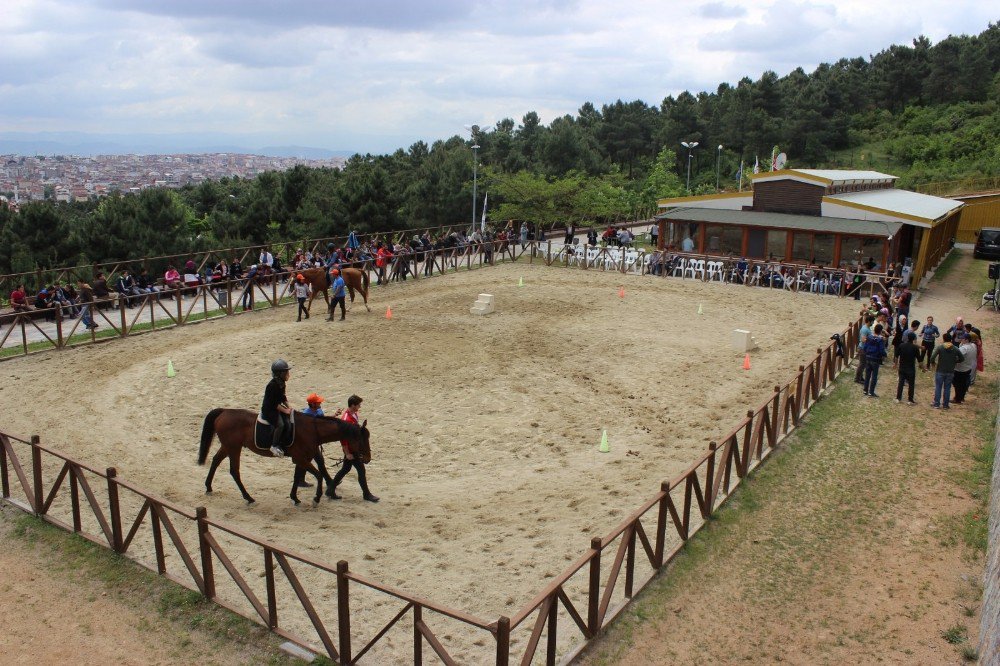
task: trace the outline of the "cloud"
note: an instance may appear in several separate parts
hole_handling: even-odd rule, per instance
[[[535,110],[546,123],[591,101],[596,105],[637,98],[656,106],[667,94],[716,89],[720,82],[759,77],[768,68],[783,74],[799,65],[808,71],[820,62],[875,53],[894,43],[907,43],[922,32],[936,41],[950,32],[981,33],[992,19],[988,4],[955,0],[946,15],[930,0],[837,0],[761,0],[758,4],[721,0],[698,4],[635,0],[626,7],[596,0],[445,0],[428,4],[398,0],[321,0],[286,2],[255,0],[5,0],[0,32],[0,126],[11,129],[160,132],[203,131],[274,137],[261,143],[291,142],[335,149],[390,150],[419,138],[430,142],[462,132],[463,124],[487,124]]]
[[[731,5],[721,2],[711,2],[700,6],[699,13],[702,17],[712,19],[719,19],[740,18],[747,15],[747,11],[744,7],[737,5]]]

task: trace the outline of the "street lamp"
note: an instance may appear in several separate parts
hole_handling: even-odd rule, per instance
[[[477,144],[473,144],[472,147],[474,154],[473,170],[474,172],[474,182],[472,198],[472,230],[474,233],[476,222],[477,190],[477,175],[478,153],[478,149],[481,147]]]
[[[688,149],[687,180],[687,185],[686,189],[690,192],[690,178],[691,168],[692,150],[699,145],[698,142],[686,142],[682,141],[681,144],[684,147]]]
[[[716,187],[717,193],[719,190],[720,174],[720,170],[721,152],[723,148],[723,144],[719,144],[717,150],[717,157],[716,180]]]

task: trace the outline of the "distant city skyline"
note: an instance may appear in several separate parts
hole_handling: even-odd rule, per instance
[[[444,0],[425,4],[398,0],[279,1],[268,0],[5,0],[0,42],[0,153],[5,141],[45,141],[45,135],[77,133],[80,142],[185,143],[155,152],[191,152],[193,144],[251,150],[267,147],[300,147],[340,153],[386,153],[415,143],[466,135],[465,125],[491,126],[507,116],[519,123],[525,112],[536,111],[545,124],[592,101],[595,105],[638,99],[657,106],[666,95],[705,91],[771,70],[783,75],[800,66],[808,72],[819,63],[870,55],[923,34],[935,43],[950,34],[977,34],[998,18],[990,3],[887,0],[881,2],[800,0],[665,2],[640,0],[624,5],[587,0]]]

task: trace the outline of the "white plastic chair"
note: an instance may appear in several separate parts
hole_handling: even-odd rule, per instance
[[[672,273],[674,277],[684,277],[685,272],[688,259],[681,257],[677,262],[674,268]]]
[[[602,260],[600,258],[600,249],[595,247],[589,247],[586,251],[586,258],[587,266],[591,268],[595,267],[595,264]]]
[[[626,271],[636,269],[639,258],[639,252],[633,249],[629,249],[624,254],[624,267]]]
[[[712,281],[717,280],[721,282],[725,282],[725,274],[723,268],[723,261],[708,261],[706,265],[707,275],[707,281],[711,282]]]
[[[759,286],[761,282],[762,274],[762,268],[760,265],[756,265],[750,274],[748,282],[749,285],[754,285]]]
[[[693,259],[688,262],[688,266],[686,272],[693,279],[699,279],[704,281],[706,272],[705,267],[705,260],[701,259],[697,260]]]

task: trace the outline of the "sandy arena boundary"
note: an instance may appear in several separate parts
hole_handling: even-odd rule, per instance
[[[329,563],[346,558],[354,571],[436,601],[486,617],[513,613],[587,548],[590,537],[604,533],[683,469],[779,384],[857,316],[855,301],[773,290],[521,265],[506,265],[376,290],[371,314],[357,306],[344,322],[326,323],[321,316],[296,324],[292,307],[102,345],[10,361],[0,365],[0,396],[10,433],[42,435],[44,443],[98,467],[116,466],[120,477],[185,506],[206,505],[210,515]],[[248,508],[222,468],[212,496],[203,495],[204,468],[194,463],[202,419],[215,406],[257,407],[272,359],[281,355],[294,366],[288,395],[301,407],[307,392],[320,391],[331,409],[353,392],[366,398],[362,412],[372,427],[374,456],[368,477],[382,504],[364,504],[352,478],[342,486],[343,502],[293,508],[287,498],[292,473],[289,464],[245,455],[242,478],[258,503]],[[750,328],[760,343],[750,372],[741,370],[743,356],[728,347],[733,328]],[[398,658],[412,649],[410,633],[397,627],[371,657],[376,662]],[[351,609],[360,621],[391,617],[399,608],[374,595]],[[498,313],[482,319],[468,312],[480,292],[495,294]],[[441,637],[457,659],[476,662],[479,653],[462,653],[461,629]],[[601,430],[608,429],[612,453],[597,453]],[[234,561],[258,556],[225,544]],[[304,617],[295,617],[296,630],[312,636]],[[151,547],[137,536],[139,554],[149,560]],[[168,359],[178,370],[176,379],[164,377]],[[333,606],[334,591],[314,590]],[[392,306],[393,320],[383,318],[384,307]],[[52,511],[68,511],[58,499]]]

